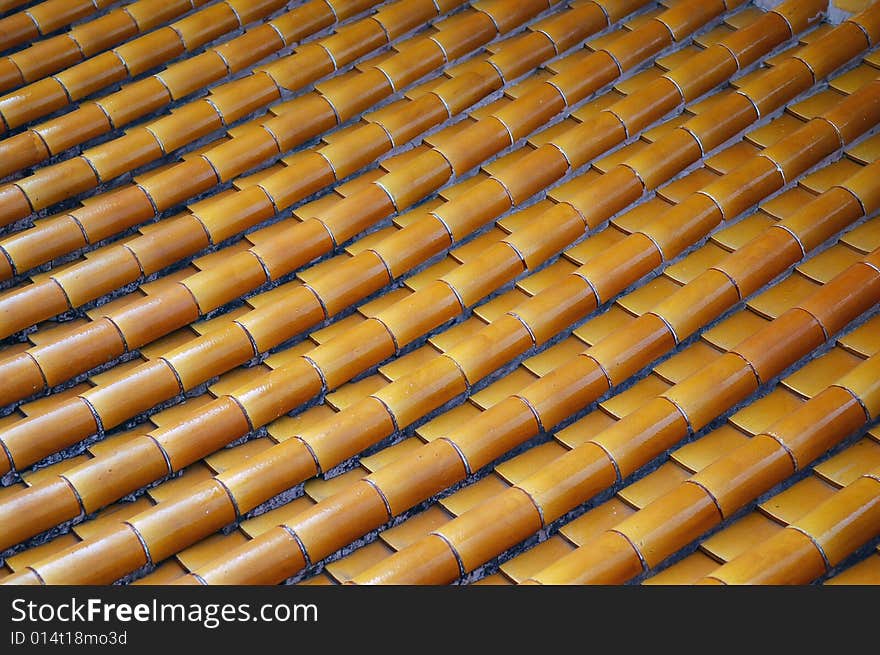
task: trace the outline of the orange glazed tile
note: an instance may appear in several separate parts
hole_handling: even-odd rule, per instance
[[[811,398],[819,393],[829,385],[834,380],[842,376],[862,362],[862,359],[841,348],[833,348],[826,353],[810,361],[798,370],[782,380],[782,384],[795,393],[805,398]]]
[[[839,345],[849,351],[861,357],[866,358],[880,352],[880,316],[874,316],[859,327],[852,331],[838,338]]]
[[[219,558],[225,553],[238,547],[247,542],[248,538],[241,532],[237,530],[227,535],[215,534],[178,553],[176,557],[183,567],[190,571],[195,571],[206,564]]]
[[[661,496],[675,488],[689,477],[689,472],[680,466],[672,462],[667,462],[656,470],[618,492],[618,497],[637,509],[641,509]]]
[[[494,473],[491,473],[473,484],[466,486],[439,501],[444,508],[456,517],[464,513],[505,490],[511,486]]]
[[[553,536],[530,549],[518,555],[501,565],[502,572],[515,582],[520,583],[542,570],[575,549],[571,543],[559,536]]]
[[[536,379],[534,374],[521,367],[517,367],[514,371],[488,386],[484,389],[472,395],[469,400],[478,407],[485,410],[503,400],[508,396],[516,393]]]
[[[685,480],[739,449],[772,454],[781,474],[792,468],[783,449],[767,435],[750,437],[796,411],[818,422],[849,394],[835,387],[805,410],[806,402],[880,347],[872,269],[862,263],[841,279],[841,271],[880,247],[880,222],[858,218],[878,205],[870,166],[880,153],[880,137],[873,134],[880,62],[868,43],[880,39],[880,9],[837,27],[826,21],[822,0],[788,0],[769,11],[743,1],[494,2],[465,6],[458,0],[354,0],[314,0],[285,11],[280,0],[134,2],[128,16],[105,0],[79,0],[58,15],[56,0],[29,8],[46,34],[97,8],[111,12],[69,27],[84,53],[57,36],[11,55],[32,75],[50,65],[80,62],[0,101],[7,127],[26,127],[4,146],[6,184],[6,220],[31,213],[28,198],[49,213],[19,238],[13,225],[0,251],[0,323],[18,331],[0,353],[0,395],[13,409],[0,423],[14,456],[54,455],[51,463],[0,489],[0,515],[19,539],[77,512],[76,496],[57,475],[69,476],[94,516],[61,537],[15,553],[0,577],[31,560],[47,582],[114,581],[144,563],[143,548],[121,521],[136,523],[160,565],[138,583],[197,582],[187,568],[204,568],[207,581],[282,582],[305,565],[295,541],[277,526],[294,525],[320,572],[303,584],[340,584],[437,530],[450,534],[468,570],[500,552],[498,521],[484,502],[518,482],[554,517],[575,506],[580,516],[533,548],[507,534],[500,573],[480,578],[479,584],[524,582],[672,488],[699,490]],[[650,572],[644,584],[694,583],[880,462],[880,437],[872,427],[855,444],[820,459],[811,476],[778,481],[783,492],[709,537],[696,552],[672,553],[668,569]],[[698,280],[687,293],[721,284],[730,303],[737,295],[715,268],[748,242],[794,246],[773,223],[791,219],[812,204],[842,236],[835,246],[798,218],[811,250],[782,281],[763,289],[686,346],[664,337],[660,353],[623,339],[634,327],[663,329],[652,308],[691,335],[710,309],[667,305],[669,295]],[[672,438],[688,438],[671,398],[700,426],[724,408],[713,384],[737,381],[737,411],[727,422],[668,451],[617,437],[618,418],[675,420]],[[67,434],[55,420],[31,452],[18,437],[58,407],[86,409],[91,401],[110,434],[79,451],[54,453],[91,424]],[[785,369],[766,352],[800,353],[805,362],[772,391],[757,386],[739,356],[721,354],[761,331],[743,350],[758,371]],[[611,447],[624,476],[646,464],[636,453],[664,452],[651,469],[604,504],[597,501],[614,481],[614,468],[598,444]],[[757,201],[756,190],[772,192],[752,213],[723,225],[697,193],[710,184],[727,209]],[[812,150],[790,140],[766,154],[791,171],[816,164],[784,187],[759,152],[798,130],[816,141]],[[144,370],[166,371],[142,391],[155,404],[144,423],[138,402],[112,403]],[[694,244],[677,203],[699,201],[711,233]],[[65,505],[28,526],[14,509],[48,495]],[[811,354],[785,330],[794,324],[817,349],[823,336],[805,312],[815,313],[838,342]],[[573,471],[561,480],[548,475],[572,447],[600,472]],[[546,424],[581,410],[584,415],[553,435],[540,435],[526,401],[510,394],[524,394]],[[18,315],[11,289],[32,301],[27,276],[46,293],[48,305]],[[366,545],[355,540],[389,520],[383,499],[362,478],[370,473],[380,485],[396,523]],[[650,279],[635,254],[658,264],[657,250],[645,233],[658,239],[673,262]],[[85,143],[148,114],[160,117],[102,144]],[[325,460],[353,462],[319,479],[305,441]],[[195,462],[165,480],[166,462],[145,433],[153,430],[175,464]],[[55,172],[75,169],[77,179],[54,185],[40,166],[51,153]],[[875,556],[841,573],[841,580],[871,580]],[[113,195],[84,183],[132,170]],[[821,574],[821,561],[800,535],[789,544]],[[237,528],[224,484],[242,508],[261,511]],[[582,352],[590,346],[619,387],[606,396],[603,372]],[[515,492],[528,516],[519,540],[541,524],[527,497]],[[480,511],[459,534],[448,522],[479,504]],[[455,557],[438,537],[431,542],[456,577]],[[862,373],[843,382],[867,394],[871,377]],[[465,476],[463,456],[476,468],[495,461],[493,472]],[[655,371],[635,380],[623,372],[653,362]],[[64,114],[65,88],[85,105]],[[237,391],[253,426],[230,399],[208,404]],[[196,338],[206,347],[197,366],[188,355]],[[20,75],[9,61],[0,82],[18,83]],[[150,449],[149,466],[131,469],[141,448]],[[863,324],[843,325],[857,307],[868,313]],[[388,411],[416,432],[395,433]],[[318,29],[331,29],[320,43],[302,46]],[[194,393],[181,403],[173,376]],[[752,183],[750,172],[773,180],[773,189]],[[753,573],[767,577],[776,563],[762,562]],[[445,401],[456,405],[437,416],[426,413]],[[614,207],[589,206],[610,192]],[[602,297],[597,309],[582,271]],[[839,151],[829,120],[848,143]],[[574,493],[582,478],[601,487]],[[302,385],[274,384],[308,373]],[[0,473],[13,468],[0,447]],[[278,48],[300,43],[290,60]],[[664,162],[647,156],[677,148]],[[830,311],[845,292],[845,313]],[[806,308],[769,323],[802,302]]]
[[[876,585],[880,584],[880,555],[873,554],[829,579],[824,583],[827,585]]]
[[[880,221],[874,220],[865,223],[857,227],[841,237],[841,241],[861,252],[867,254],[880,246]]]
[[[358,549],[346,556],[326,565],[325,569],[330,576],[339,583],[345,583],[384,559],[391,555],[394,551],[382,542],[377,540]]]
[[[416,451],[422,446],[422,442],[413,436],[402,441],[382,449],[375,454],[370,456],[361,458],[360,463],[366,470],[372,473],[402,457],[411,454]]]
[[[364,477],[368,474],[367,470],[361,467],[358,467],[351,470],[328,479],[322,479],[318,478],[308,481],[304,487],[304,491],[314,502],[319,502],[329,497],[356,482]]]
[[[498,465],[495,470],[496,474],[512,485],[516,485],[537,470],[551,462],[567,452],[566,448],[553,440],[536,446],[511,459]]]
[[[655,375],[649,375],[628,389],[601,403],[600,406],[613,417],[620,419],[636,410],[645,403],[670,389],[672,385]]]
[[[284,505],[268,511],[253,518],[243,521],[240,526],[241,531],[251,538],[255,538],[279,525],[284,524],[314,505],[315,501],[306,496],[301,496]]]
[[[819,285],[803,276],[795,273],[757,296],[748,301],[748,306],[760,315],[770,320],[778,318],[782,314],[817,291]]]
[[[757,511],[752,511],[702,542],[700,548],[721,563],[728,562],[756,545],[765,541],[784,528],[782,525]]]
[[[612,498],[608,501],[589,510],[583,515],[560,528],[560,533],[575,544],[581,546],[590,542],[595,539],[603,532],[613,527],[635,513],[633,507],[616,498]]]
[[[746,442],[749,437],[739,430],[728,425],[723,425],[690,443],[683,446],[670,455],[673,460],[692,473],[696,473]]]
[[[677,562],[658,573],[646,579],[642,584],[647,585],[688,585],[693,584],[716,569],[718,565],[715,561],[698,551]]]
[[[815,474],[836,487],[842,488],[852,483],[860,476],[880,466],[880,444],[870,438],[864,438],[837,454],[814,467]]]
[[[752,435],[758,434],[769,428],[772,424],[796,410],[803,404],[803,399],[785,388],[778,387],[765,396],[754,401],[731,416],[729,422],[746,433]]]
[[[616,419],[600,409],[597,409],[563,429],[557,432],[555,436],[558,441],[569,448],[575,448],[590,440],[596,435],[616,423]]]
[[[837,489],[814,476],[809,476],[759,505],[760,510],[768,516],[782,524],[791,524],[811,511],[821,503],[831,497]]]
[[[452,520],[453,516],[440,506],[435,504],[418,514],[412,516],[395,526],[381,532],[378,537],[394,550],[398,551],[411,545],[434,530]]]

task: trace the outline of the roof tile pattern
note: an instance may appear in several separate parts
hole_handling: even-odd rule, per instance
[[[871,429],[880,409],[877,155],[880,91],[872,48],[880,34],[880,8],[872,7],[835,26],[822,21],[827,2],[790,0],[767,11],[737,0],[461,2],[449,0],[169,3],[139,22],[148,0],[100,13],[91,2],[45,24],[38,20],[51,1],[3,17],[15,77],[3,76],[0,209],[1,278],[0,435],[0,546],[6,549],[2,582],[24,584],[408,583],[876,583],[880,447]]]

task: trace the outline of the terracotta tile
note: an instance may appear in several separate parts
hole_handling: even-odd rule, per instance
[[[227,326],[229,322],[241,317],[248,313],[247,307],[239,307],[231,311],[206,321],[197,321],[190,326],[195,333],[201,336],[209,334]]]
[[[625,96],[612,88],[611,90],[586,103],[571,113],[571,117],[580,122],[584,122],[594,117],[600,111],[613,105]]]
[[[142,356],[148,360],[156,358],[186,343],[198,335],[190,328],[184,328],[175,331],[139,349]]]
[[[756,435],[768,429],[774,423],[800,408],[803,403],[803,399],[780,386],[765,396],[754,401],[734,414],[729,419],[730,423],[750,435]]]
[[[819,393],[835,380],[854,368],[864,360],[839,347],[835,347],[824,354],[810,361],[793,373],[782,379],[782,384],[795,393],[805,398],[811,398]]]
[[[394,527],[384,530],[379,534],[379,538],[394,550],[398,551],[411,545],[434,530],[452,520],[453,516],[439,505],[435,503],[423,511],[408,518]]]
[[[534,147],[538,147],[552,141],[572,128],[577,126],[578,122],[574,117],[569,117],[545,129],[540,130],[528,138],[528,143]],[[594,112],[599,112],[599,107],[594,108]],[[588,106],[593,103],[588,103]]]
[[[636,509],[641,509],[661,496],[671,491],[691,475],[687,470],[673,462],[667,462],[654,471],[625,487],[618,493],[618,497]]]
[[[852,483],[860,476],[880,466],[880,444],[870,438],[864,438],[839,453],[815,466],[814,470],[815,474],[836,487],[842,488]]]
[[[694,43],[707,48],[721,40],[731,35],[734,31],[731,27],[725,24],[721,24],[705,33],[698,35],[694,38]]]
[[[636,512],[633,508],[618,498],[613,498],[589,510],[581,516],[560,528],[560,533],[577,546],[582,546],[596,538],[604,531],[612,528]]]
[[[695,440],[681,447],[670,455],[671,459],[693,473],[697,473],[710,464],[745,443],[748,439],[747,435],[730,425],[724,425]]]
[[[811,511],[820,504],[832,496],[837,489],[813,475],[800,481],[759,505],[759,509],[768,516],[783,524],[791,524]]]
[[[101,373],[89,377],[89,381],[95,386],[102,385],[108,385],[118,381],[126,377],[135,369],[144,364],[144,360],[139,358],[135,358],[127,362],[118,365]]]
[[[697,551],[645,580],[642,585],[691,585],[706,576],[718,567],[718,563],[702,553]]]
[[[377,540],[359,548],[348,555],[326,565],[325,569],[330,576],[339,583],[345,583],[391,555],[394,551],[382,542]]]
[[[459,516],[490,498],[509,488],[508,483],[494,473],[491,473],[480,480],[462,488],[438,502],[454,516]]]
[[[566,540],[558,536],[553,536],[528,550],[512,558],[500,566],[502,572],[518,584],[552,564],[557,560],[574,550],[574,546]]]
[[[757,511],[752,511],[702,542],[700,548],[721,563],[728,562],[758,544],[767,540],[784,528],[780,524]]]

